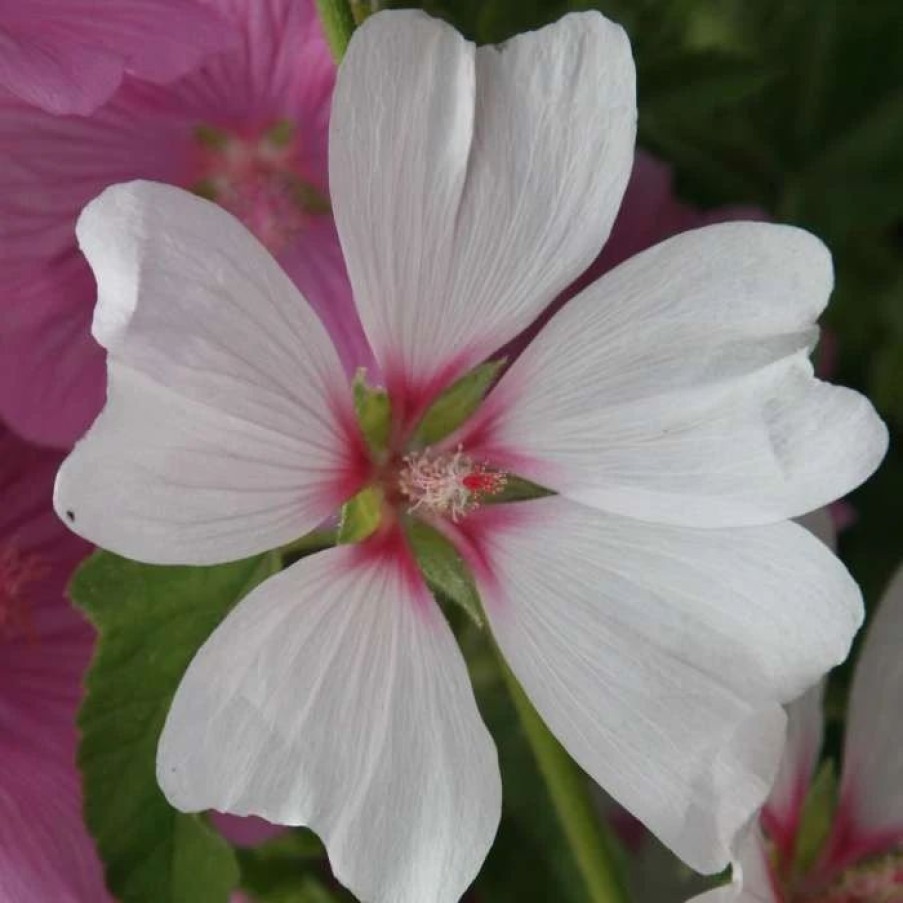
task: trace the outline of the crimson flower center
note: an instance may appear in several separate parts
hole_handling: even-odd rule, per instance
[[[214,201],[237,217],[274,254],[280,253],[310,225],[311,218],[330,212],[328,197],[305,178],[300,167],[300,147],[295,127],[285,119],[262,129],[231,131],[202,126],[196,132],[200,152],[192,190]]]
[[[501,492],[507,484],[507,475],[474,461],[459,448],[456,452],[435,453],[428,449],[406,455],[398,472],[397,487],[408,502],[408,511],[447,517],[456,522],[480,505],[484,500]]]
[[[46,568],[40,556],[33,553],[24,553],[15,545],[11,543],[0,547],[0,639],[10,639],[17,635],[31,632],[30,608],[27,592],[28,588],[45,574]]]

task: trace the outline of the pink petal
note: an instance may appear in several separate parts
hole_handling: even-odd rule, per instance
[[[0,0],[0,86],[24,101],[52,113],[89,115],[111,97],[126,73],[154,82],[169,82],[191,71],[208,55],[225,49],[236,40],[234,30],[211,8],[190,0],[68,0],[64,4],[56,0]]]
[[[283,826],[273,824],[261,818],[255,816],[239,817],[212,810],[209,814],[210,821],[220,834],[232,844],[239,847],[254,847],[285,833],[287,829]]]
[[[870,624],[855,670],[849,699],[839,809],[821,867],[837,869],[864,856],[882,852],[903,842],[903,758],[900,753],[903,742],[900,714],[903,696],[903,567],[894,576]]]
[[[0,417],[34,441],[67,447],[82,434],[98,411],[104,395],[103,357],[86,332],[95,298],[92,276],[75,245],[74,225],[81,208],[110,184],[142,178],[190,187],[199,181],[204,148],[195,135],[198,126],[206,125],[243,135],[285,119],[293,123],[297,145],[293,164],[308,183],[324,192],[327,181],[327,128],[335,68],[311,2],[287,0],[218,0],[217,9],[240,33],[240,43],[173,84],[157,86],[127,78],[110,102],[89,118],[52,116],[17,102],[0,99],[0,145],[5,159],[0,172],[0,266],[5,274],[2,313],[5,327],[2,343]],[[314,219],[310,234],[312,254],[299,249],[308,239],[302,232],[284,258],[334,334],[347,366],[367,365],[369,356],[347,292],[347,279],[338,249],[319,255],[329,241],[337,241],[331,226]],[[318,253],[318,266],[308,263]]]
[[[14,903],[49,900],[81,903],[107,900],[100,865],[82,819],[80,780],[75,764],[76,734],[74,720],[82,690],[81,681],[93,647],[93,633],[86,621],[68,604],[63,592],[73,570],[90,548],[61,525],[49,505],[59,454],[32,448],[2,429],[0,436],[0,483],[4,503],[0,513],[0,617],[0,663],[0,849],[0,899]],[[20,582],[20,592],[11,595],[8,580],[13,559],[34,561],[33,580]]]

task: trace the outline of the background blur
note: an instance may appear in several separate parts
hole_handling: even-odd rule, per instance
[[[831,379],[868,394],[892,429],[891,451],[877,475],[849,498],[849,525],[840,534],[839,552],[863,588],[868,606],[874,606],[893,569],[903,558],[903,450],[899,441],[903,418],[903,3],[895,0],[604,0],[588,3],[553,0],[449,0],[438,2],[385,4],[389,6],[419,6],[445,18],[478,43],[496,43],[516,33],[542,26],[573,10],[598,9],[627,28],[638,65],[639,145],[673,167],[675,190],[682,201],[701,208],[743,204],[761,208],[773,220],[800,225],[820,236],[834,253],[837,286],[825,318],[819,365],[830,370]],[[516,720],[501,694],[485,689],[481,699],[501,749],[507,808],[498,840],[475,887],[475,900],[582,903],[584,897],[525,745],[519,742]],[[619,826],[637,852],[629,857],[630,880],[641,903],[684,901],[692,881],[690,873],[641,834]],[[828,751],[837,753],[850,663],[833,675],[828,698]]]

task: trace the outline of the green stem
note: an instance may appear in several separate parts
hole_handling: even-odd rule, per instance
[[[316,0],[316,5],[328,43],[337,62],[341,62],[356,25],[355,18],[348,0]]]
[[[601,823],[589,798],[586,777],[551,733],[528,699],[516,678],[499,655],[500,666],[509,692],[543,777],[553,805],[585,884],[589,900],[593,903],[627,903],[628,898],[617,859],[615,843]]]

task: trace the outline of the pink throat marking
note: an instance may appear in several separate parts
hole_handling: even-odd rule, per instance
[[[298,168],[298,139],[296,130],[290,122],[282,120],[264,129],[256,129],[239,134],[203,126],[196,131],[200,155],[192,190],[217,203],[240,219],[272,253],[278,254],[309,225],[311,217],[330,212],[328,197],[304,179]]]
[[[403,458],[403,466],[398,476],[398,486],[401,492],[410,502],[408,511],[449,517],[455,523],[479,506],[482,501],[502,491],[507,483],[507,474],[489,469],[486,465],[474,462],[459,448],[456,452],[434,454],[429,449],[409,454]]]
[[[23,554],[15,544],[9,543],[0,547],[0,639],[11,639],[17,635],[31,633],[32,629],[28,600],[26,590],[46,573],[46,568],[40,556],[34,553]]]

